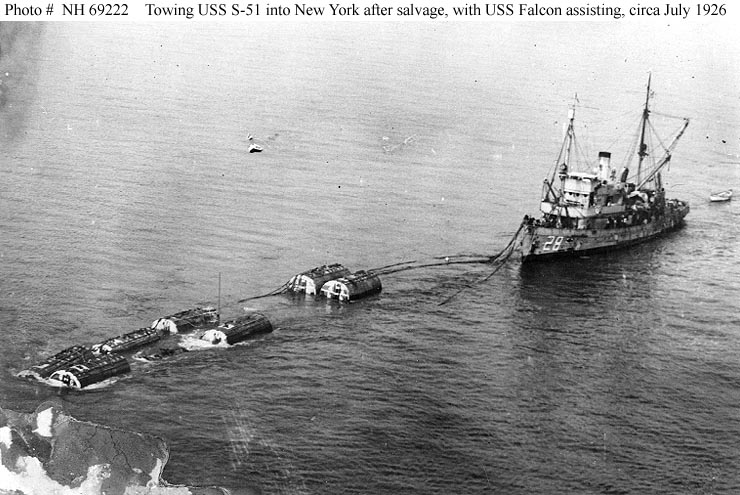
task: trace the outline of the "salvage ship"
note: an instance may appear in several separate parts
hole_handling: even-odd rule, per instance
[[[568,129],[557,160],[550,175],[544,181],[541,205],[542,218],[525,216],[520,244],[522,261],[547,260],[560,257],[573,257],[614,250],[640,243],[681,226],[690,209],[688,203],[677,199],[666,199],[661,174],[670,163],[673,150],[690,122],[686,117],[667,147],[657,136],[650,120],[650,103],[651,93],[649,76],[645,103],[635,143],[637,164],[634,174],[630,174],[630,163],[635,158],[631,155],[619,170],[611,163],[611,152],[600,151],[597,163],[578,166],[574,156],[578,149],[574,128],[575,104],[570,108]],[[657,144],[656,149],[649,149],[654,137]]]

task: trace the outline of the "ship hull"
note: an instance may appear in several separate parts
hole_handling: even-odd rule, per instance
[[[644,224],[617,228],[585,229],[546,227],[533,224],[526,226],[522,235],[521,250],[523,262],[540,261],[546,261],[561,258],[575,257],[612,251],[629,247],[647,241],[667,232],[680,228],[684,222],[684,218],[689,212],[689,204],[673,200],[666,205],[665,213],[652,221]]]

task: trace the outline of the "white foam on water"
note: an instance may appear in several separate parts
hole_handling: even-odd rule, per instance
[[[183,336],[182,340],[177,344],[180,346],[189,351],[193,351],[217,348],[226,348],[230,347],[229,344],[224,341],[217,344],[213,344],[209,341],[203,340],[198,337],[189,335],[187,336]]]
[[[50,407],[38,413],[36,417],[37,428],[34,432],[41,436],[48,437],[52,437],[53,433],[52,432],[51,427],[53,423],[54,415],[53,408]]]
[[[12,432],[9,427],[5,426],[5,427],[0,428],[0,444],[1,444],[8,448],[12,445]],[[0,455],[1,456],[1,451]]]

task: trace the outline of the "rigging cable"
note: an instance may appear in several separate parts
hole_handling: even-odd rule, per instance
[[[475,283],[475,284],[484,282],[496,273],[510,257],[515,250],[515,244],[518,237],[526,222],[522,222],[514,235],[507,245],[500,251],[493,256],[477,255],[461,255],[441,256],[433,257],[436,261],[421,263],[416,260],[401,262],[367,270],[378,275],[387,275],[405,271],[430,267],[441,266],[456,264],[478,264],[499,263],[495,270],[485,278]],[[286,283],[271,291],[260,295],[243,298],[235,302],[235,304],[241,304],[248,301],[275,296],[289,292],[289,282]],[[445,304],[463,290],[460,290],[441,304]],[[471,284],[465,287],[472,287]]]
[[[472,288],[476,285],[486,282],[503,267],[517,248],[516,243],[522,230],[526,224],[526,219],[520,225],[517,231],[504,249],[490,259],[491,263],[498,264],[490,274],[470,284],[467,284],[439,304],[439,306],[445,305],[461,293],[467,289]]]
[[[661,112],[651,111],[651,114],[659,116],[668,118],[681,120],[685,120],[686,117],[679,116],[662,113]]]
[[[454,255],[453,256],[435,257],[438,261],[423,263],[416,261],[403,262],[378,268],[367,270],[379,275],[386,275],[400,272],[410,270],[436,266],[440,266],[454,264],[474,264],[489,263],[493,257],[489,256],[480,256]],[[469,259],[453,259],[455,258],[471,258]]]
[[[285,293],[288,291],[289,282],[286,283],[270,292],[261,295],[244,298],[237,301],[236,304],[240,304],[252,300],[269,297]]]
[[[660,138],[660,136],[658,135],[656,130],[652,123],[652,121],[648,120],[648,123],[656,138],[661,147],[663,148],[664,152],[668,153],[669,151],[668,149]]]

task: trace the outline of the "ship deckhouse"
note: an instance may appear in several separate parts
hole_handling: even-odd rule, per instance
[[[566,165],[562,165],[558,177],[560,181],[560,194],[555,194],[549,181],[545,181],[545,190],[540,208],[543,213],[563,217],[581,219],[595,216],[621,213],[625,211],[625,200],[629,192],[634,188],[634,184],[626,184],[627,169],[622,170],[618,181],[616,177],[616,169],[612,168],[610,164],[611,153],[606,152],[600,152],[598,166],[589,172],[569,172]]]

